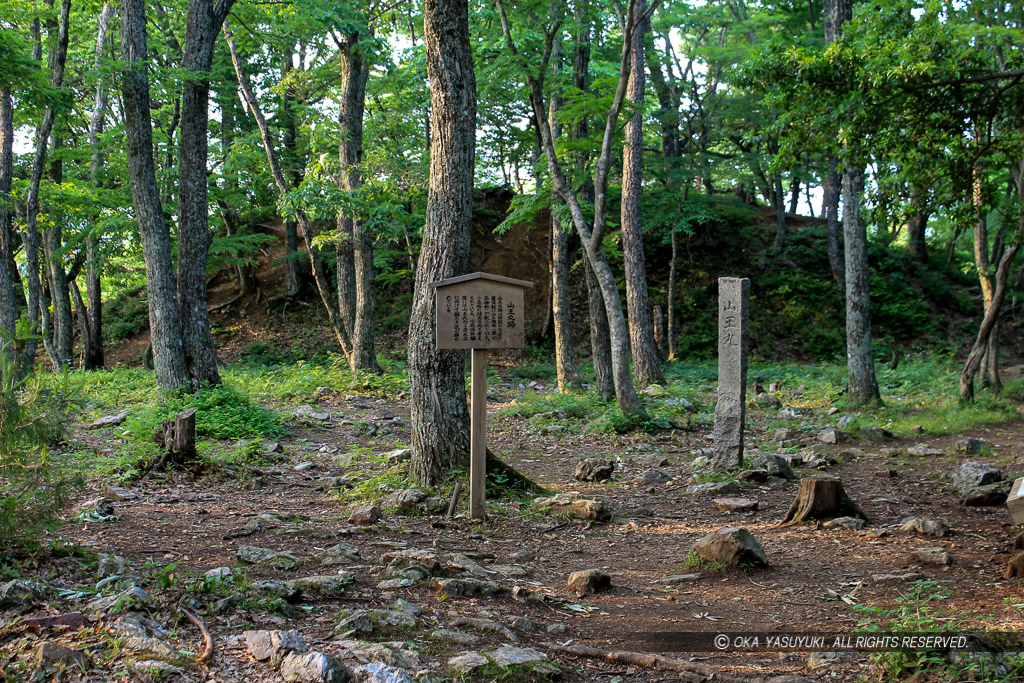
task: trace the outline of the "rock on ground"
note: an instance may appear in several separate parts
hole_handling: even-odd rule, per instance
[[[289,683],[346,683],[353,679],[352,673],[336,658],[318,651],[314,651],[303,654],[290,653],[286,655],[281,664],[280,672],[285,681]]]
[[[759,567],[769,567],[768,559],[760,542],[746,528],[732,527],[722,527],[699,540],[690,551],[702,560],[722,562],[727,566],[734,567],[750,564]]]
[[[574,478],[579,481],[603,481],[611,478],[615,468],[614,461],[604,458],[586,458],[577,464],[574,475]]]
[[[962,496],[972,489],[996,483],[1003,480],[1003,474],[998,468],[976,461],[970,461],[959,466],[952,476],[953,486]]]
[[[611,588],[611,578],[606,572],[596,569],[585,570],[573,572],[568,579],[567,586],[569,590],[580,596],[594,593]]]
[[[349,523],[360,526],[371,526],[377,523],[381,518],[381,513],[380,508],[374,505],[367,505],[354,508],[349,517]]]
[[[901,521],[900,526],[900,531],[930,536],[941,537],[948,535],[950,531],[949,527],[942,521],[914,516],[910,516]]]
[[[556,494],[556,496],[536,498],[533,502],[533,508],[550,508],[552,514],[567,514],[573,517],[584,520],[607,521],[611,518],[611,509],[603,502],[597,499],[585,498],[577,491]]]
[[[485,656],[477,652],[469,652],[448,659],[448,667],[457,674],[468,675],[477,669],[489,665],[489,660]]]
[[[277,630],[250,630],[243,633],[247,647],[254,658],[260,661],[270,659],[277,662],[284,654],[293,652],[304,653],[308,649],[300,633],[294,630],[285,631]]]
[[[747,498],[726,497],[724,498],[715,498],[712,502],[715,507],[720,511],[737,512],[748,512],[758,510],[759,501]]]

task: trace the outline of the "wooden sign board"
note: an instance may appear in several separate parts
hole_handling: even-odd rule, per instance
[[[484,520],[486,516],[485,499],[486,477],[486,399],[487,365],[489,349],[518,348],[524,346],[524,289],[534,285],[530,282],[484,273],[474,273],[429,283],[435,289],[436,343],[438,349],[471,349],[470,513],[471,519]]]
[[[436,342],[439,349],[496,349],[519,348],[524,346],[525,317],[524,312],[524,287],[532,287],[534,283],[483,273],[475,273],[430,283],[435,290],[436,316]]]
[[[1024,524],[1024,478],[1018,478],[1014,483],[1006,502],[1014,524]]]

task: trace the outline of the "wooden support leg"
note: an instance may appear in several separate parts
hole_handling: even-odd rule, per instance
[[[473,349],[471,360],[471,418],[470,461],[470,519],[483,521],[485,517],[486,459],[486,393],[488,349]]]

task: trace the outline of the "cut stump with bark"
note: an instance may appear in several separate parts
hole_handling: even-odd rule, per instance
[[[1024,552],[1018,552],[1012,556],[1008,562],[1007,568],[1004,577],[1008,579],[1017,577],[1024,576]]]
[[[792,526],[812,520],[827,519],[844,516],[858,517],[867,521],[867,517],[853,501],[849,499],[839,479],[831,476],[818,476],[801,479],[800,486],[797,496],[780,525],[785,526]]]
[[[196,443],[196,409],[190,408],[178,413],[174,420],[165,420],[157,431],[155,437],[156,442],[164,452],[157,467],[170,463],[180,465],[193,461],[197,458]]]

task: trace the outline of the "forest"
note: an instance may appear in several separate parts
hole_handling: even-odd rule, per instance
[[[806,0],[548,0],[352,0],[6,0],[0,7],[0,680],[369,681],[1013,681],[1024,669],[1024,315],[1024,7],[990,0]],[[506,293],[469,309],[492,349],[472,348],[442,332],[441,290],[471,283]],[[731,352],[736,310],[743,338]]]

